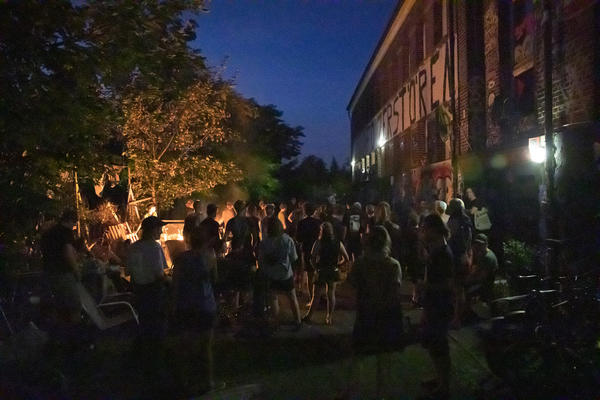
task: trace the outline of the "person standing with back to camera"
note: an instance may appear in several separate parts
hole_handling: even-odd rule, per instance
[[[421,230],[422,237],[426,247],[427,257],[424,282],[419,289],[421,293],[423,309],[422,332],[421,338],[423,346],[427,349],[433,362],[437,378],[429,381],[424,382],[424,386],[431,389],[424,399],[447,399],[449,395],[449,390],[451,363],[447,334],[450,321],[453,315],[453,276],[454,276],[452,251],[446,240],[450,232],[438,214],[431,214],[424,218]]]

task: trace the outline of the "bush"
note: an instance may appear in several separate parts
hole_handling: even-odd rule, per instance
[[[507,272],[510,276],[514,272],[525,269],[530,270],[534,259],[534,250],[524,242],[512,239],[502,243]]]

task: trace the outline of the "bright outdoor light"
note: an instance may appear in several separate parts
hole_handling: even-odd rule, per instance
[[[379,148],[380,146],[381,148],[385,146],[386,141],[383,135],[381,136],[380,136],[377,143]]]
[[[354,159],[353,159],[350,164],[351,164],[351,167],[354,168],[356,163]]]
[[[542,163],[546,160],[545,136],[539,136],[541,137],[529,138],[529,153],[531,161],[535,163]]]

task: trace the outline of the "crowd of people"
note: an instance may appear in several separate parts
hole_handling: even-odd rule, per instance
[[[453,325],[458,327],[468,314],[468,304],[474,298],[490,300],[497,263],[494,253],[488,248],[488,236],[474,226],[473,215],[483,208],[472,195],[470,201],[472,209],[467,209],[461,199],[452,199],[448,205],[441,201],[420,203],[418,209],[394,210],[386,201],[376,204],[316,204],[293,199],[287,204],[247,203],[241,200],[226,204],[221,213],[215,204],[208,204],[204,211],[199,201],[194,203],[195,211],[185,218],[183,234],[186,250],[172,255],[172,270],[168,266],[159,240],[165,223],[151,215],[142,221],[140,239],[122,252],[120,262],[126,266],[139,315],[139,332],[135,348],[146,366],[160,362],[160,344],[166,334],[168,325],[199,345],[203,361],[189,360],[188,367],[202,369],[201,392],[216,388],[213,376],[212,338],[218,315],[217,293],[229,293],[227,300],[233,308],[250,310],[254,318],[269,327],[279,319],[279,295],[286,297],[293,316],[293,330],[301,330],[305,324],[312,322],[323,298],[326,302],[324,324],[335,324],[336,286],[346,278],[356,290],[356,316],[353,337],[356,354],[378,354],[378,386],[384,391],[390,353],[399,350],[405,345],[401,291],[402,278],[412,281],[413,289],[411,301],[415,307],[422,307],[421,338],[433,361],[438,378],[426,384],[431,398],[446,398],[449,391],[450,358],[447,331]],[[81,278],[78,268],[76,242],[72,232],[77,215],[67,211],[56,226],[46,233],[42,241],[45,269],[64,314],[65,323],[76,324],[81,305],[75,288]],[[307,300],[302,308],[299,299]]]

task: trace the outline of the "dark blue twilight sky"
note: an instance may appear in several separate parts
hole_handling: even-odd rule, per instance
[[[314,154],[329,162],[334,155],[341,164],[348,159],[350,147],[350,126],[346,108],[355,87],[381,35],[396,4],[396,0],[213,0],[210,4],[210,13],[198,15],[198,36],[194,45],[201,49],[210,66],[219,66],[227,57],[225,76],[234,77],[238,92],[247,97],[253,97],[261,104],[273,104],[283,111],[283,119],[292,126],[303,125],[305,134],[302,156]]]

